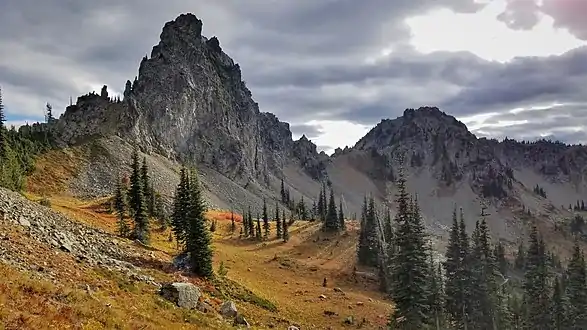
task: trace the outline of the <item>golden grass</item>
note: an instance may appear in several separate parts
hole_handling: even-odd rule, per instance
[[[226,278],[214,287],[211,283],[194,278],[188,279],[222,300],[216,300],[217,306],[224,299],[233,299],[255,329],[284,328],[291,324],[310,329],[344,328],[343,322],[346,317],[352,315],[357,322],[365,321],[362,329],[374,329],[384,326],[391,307],[373,284],[357,283],[352,280],[350,273],[354,263],[357,235],[357,229],[354,223],[349,223],[349,234],[329,236],[319,232],[319,224],[298,221],[290,228],[291,240],[286,243],[275,239],[259,242],[239,238],[242,215],[234,213],[238,228],[231,233],[231,212],[212,210],[207,213],[208,220],[217,220],[217,231],[213,234],[214,246],[214,267],[216,271],[222,261],[228,271]],[[130,285],[115,274],[93,270],[86,270],[81,272],[103,284],[101,289],[94,295],[101,303],[109,304],[109,308],[98,307],[93,300],[83,299],[68,307],[76,311],[77,319],[66,319],[60,326],[69,322],[84,322],[85,328],[92,329],[118,326],[119,320],[131,319],[121,327],[152,329],[162,328],[171,329],[189,328],[207,320],[197,319],[202,316],[195,312],[188,315],[160,299],[153,290],[136,283]],[[80,201],[68,196],[55,195],[50,198],[52,208],[88,225],[114,233],[116,229],[116,217],[110,213],[104,199],[92,201]],[[171,258],[178,253],[175,241],[169,240],[170,229],[162,230],[152,225],[150,250],[156,257],[156,265],[142,264],[160,281],[178,279],[171,266]],[[338,316],[325,316],[324,311],[334,311]],[[346,294],[335,293],[333,287],[340,287]],[[49,319],[57,316],[49,311],[43,311]],[[325,277],[329,283],[325,289],[321,283]],[[35,194],[27,194],[30,199],[39,199]],[[216,329],[207,324],[204,329]],[[185,325],[183,319],[193,320]],[[326,300],[320,299],[320,295],[326,295]],[[96,311],[97,315],[85,311]],[[276,230],[272,227],[273,236]],[[275,306],[276,311],[269,306]]]
[[[32,174],[27,177],[26,187],[26,191],[41,196],[48,196],[66,191],[69,180],[77,175],[80,168],[85,162],[81,151],[75,148],[70,148],[66,149],[51,150],[35,158],[35,169]]]

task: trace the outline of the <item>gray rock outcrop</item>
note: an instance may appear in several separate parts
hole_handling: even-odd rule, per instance
[[[170,284],[163,285],[160,289],[160,295],[166,299],[174,303],[179,307],[187,309],[196,309],[198,306],[198,301],[201,295],[200,289],[192,283],[168,283]]]

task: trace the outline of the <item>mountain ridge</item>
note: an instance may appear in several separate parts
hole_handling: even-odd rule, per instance
[[[258,207],[264,199],[280,201],[279,186],[282,179],[294,200],[315,201],[323,181],[333,188],[337,198],[344,199],[347,214],[360,213],[363,197],[372,193],[379,203],[391,208],[398,169],[403,166],[414,192],[430,205],[452,198],[451,204],[463,206],[469,214],[477,214],[482,207],[489,208],[495,214],[514,205],[525,208],[531,203],[538,204],[537,210],[549,205],[566,205],[580,199],[587,190],[584,175],[587,164],[587,148],[548,142],[529,143],[478,138],[461,122],[436,107],[428,106],[407,110],[397,119],[383,119],[352,147],[336,150],[332,157],[318,151],[316,145],[304,135],[294,141],[289,124],[281,121],[273,114],[261,111],[243,80],[239,65],[225,53],[216,37],[208,39],[202,35],[202,21],[192,14],[183,14],[163,26],[159,42],[140,63],[138,77],[132,82],[127,80],[123,100],[109,98],[106,85],[100,94],[92,93],[78,98],[53,126],[63,146],[100,144],[104,154],[94,157],[74,182],[84,188],[84,196],[102,196],[108,194],[107,188],[128,168],[127,154],[136,146],[141,150],[151,166],[157,169],[155,184],[169,199],[173,194],[179,163],[198,165],[211,202],[218,207],[243,210],[252,205]],[[423,211],[430,225],[438,221],[440,229],[448,223],[452,207],[434,208],[424,206]],[[546,187],[548,197],[535,203],[531,189],[537,184]],[[502,226],[493,230],[500,235],[511,230]],[[515,223],[515,215],[501,215]],[[524,231],[517,227],[515,236]],[[507,222],[495,218],[496,223]]]

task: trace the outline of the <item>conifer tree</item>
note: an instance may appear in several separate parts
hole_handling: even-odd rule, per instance
[[[330,197],[328,205],[326,219],[323,225],[323,229],[327,231],[337,231],[339,228],[339,221],[335,203],[333,191],[331,189],[330,193]]]
[[[217,225],[216,220],[212,220],[214,221],[211,221],[210,228],[210,232],[213,233],[216,231],[216,227]]]
[[[245,237],[248,236],[248,224],[247,213],[248,212],[244,211],[241,213],[243,214],[242,219],[242,226],[241,228],[243,232],[243,236]]]
[[[192,271],[196,274],[200,276],[209,278],[213,276],[212,259],[211,236],[206,227],[206,221],[205,216],[206,208],[196,172],[192,170],[189,177],[189,193],[190,201],[187,215],[188,230],[186,240],[186,248],[190,255],[190,260]]]
[[[324,221],[324,217],[323,216],[325,213],[324,209],[325,209],[324,199],[323,196],[323,192],[322,187],[319,193],[317,207],[317,212],[318,218],[320,221]]]
[[[552,314],[551,316],[552,328],[554,330],[560,330],[564,329],[565,325],[565,314],[564,305],[563,294],[559,279],[555,278],[553,282],[553,292],[551,300],[551,305],[550,309]]]
[[[430,273],[427,258],[428,254],[425,239],[424,228],[417,201],[408,204],[407,198],[406,181],[401,169],[397,183],[398,193],[396,198],[397,208],[397,232],[394,240],[396,251],[393,257],[391,270],[392,276],[392,296],[395,306],[394,312],[390,319],[391,325],[398,329],[422,329],[431,324],[428,313],[430,306],[428,305],[430,292],[429,287]]]
[[[494,252],[494,256],[500,273],[505,276],[507,273],[509,266],[508,260],[505,257],[505,251],[504,247],[500,241],[495,247]]]
[[[3,166],[4,165],[4,161],[6,157],[7,144],[7,140],[5,122],[6,121],[2,96],[2,91],[0,86],[0,164],[1,162]],[[2,173],[1,170],[0,173]]]
[[[276,205],[276,234],[278,239],[280,239],[283,237],[283,233],[282,220],[280,217],[280,213],[278,205]],[[285,218],[284,221],[285,223]]]
[[[299,212],[299,218],[302,220],[308,220],[309,217],[303,195],[302,194],[300,202],[298,206]]]
[[[262,240],[262,232],[260,220],[261,217],[258,215],[257,214],[256,231],[256,236],[257,240]]]
[[[520,270],[524,270],[526,261],[525,262],[526,256],[526,252],[524,246],[523,241],[521,241],[518,247],[514,264],[515,269]]]
[[[248,221],[248,236],[250,237],[254,237],[255,235],[255,227],[253,222],[253,218],[250,206],[249,205],[248,212],[248,217],[247,215]]]
[[[523,298],[524,326],[529,329],[546,330],[550,328],[549,319],[549,306],[548,273],[544,243],[538,234],[536,227],[533,227],[530,236],[530,243],[527,253],[523,286],[524,294]]]
[[[55,119],[53,115],[52,109],[52,105],[50,103],[46,103],[46,107],[45,114],[46,123],[52,123]]]
[[[343,213],[342,199],[339,204],[339,208],[338,219],[339,224],[338,229],[343,230],[343,231],[346,230],[345,220],[344,211]]]
[[[114,199],[114,207],[116,211],[118,218],[118,231],[119,235],[124,237],[128,236],[130,229],[128,224],[126,220],[126,199],[124,194],[124,190],[122,188],[120,180],[117,180],[116,189]]]
[[[143,191],[144,187],[143,181],[141,178],[141,173],[137,151],[135,150],[133,154],[133,158],[130,193],[130,198],[133,218],[135,223],[134,228],[134,237],[144,244],[148,244],[149,240],[149,220],[147,215],[146,204]]]
[[[452,226],[450,231],[448,245],[445,254],[445,261],[443,265],[446,278],[445,289],[446,298],[445,303],[445,309],[449,320],[459,328],[463,328],[464,322],[463,308],[464,298],[462,273],[463,263],[461,249],[461,243],[462,243],[459,224],[455,207],[453,211],[452,220]]]
[[[269,224],[268,212],[267,207],[266,201],[264,198],[263,203],[263,222],[264,238],[266,239],[268,238],[270,229]]]
[[[172,229],[177,242],[178,246],[185,246],[188,229],[188,224],[186,214],[188,213],[190,205],[190,194],[189,177],[186,168],[182,168],[180,171],[180,181],[176,189],[176,192],[174,198],[174,208],[171,221]]]
[[[440,263],[435,263],[431,253],[429,263],[430,290],[428,300],[429,311],[427,311],[431,318],[432,323],[435,329],[443,329],[445,320],[444,311],[444,303],[445,299],[442,282],[442,267]]]
[[[150,202],[154,202],[152,194],[152,186],[150,182],[148,171],[148,167],[146,157],[143,157],[142,164],[140,172],[140,177],[143,187],[144,196],[147,203],[147,211],[148,215],[153,216],[154,205]]]
[[[384,223],[384,236],[385,242],[389,245],[391,245],[393,240],[393,227],[391,214],[389,209],[386,210],[386,211]]]
[[[567,329],[577,330],[582,329],[587,329],[587,284],[586,267],[584,255],[577,241],[575,243],[572,256],[569,262],[567,271],[566,292],[565,292],[567,304],[566,309],[566,315],[567,317],[565,323]]]
[[[364,214],[361,224],[360,235],[357,250],[357,260],[359,264],[371,267],[374,267],[378,265],[378,250],[377,243],[378,245],[377,228],[377,223],[374,200],[372,196],[367,207],[367,201],[365,197]]]

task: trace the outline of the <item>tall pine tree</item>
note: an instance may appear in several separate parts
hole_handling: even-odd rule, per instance
[[[326,231],[337,231],[339,227],[339,221],[334,198],[334,194],[332,190],[331,189],[330,194],[330,195],[325,222],[323,224],[323,229]]]
[[[276,224],[276,235],[278,239],[281,239],[283,236],[283,232],[282,221],[280,217],[280,212],[279,207],[276,203],[276,216],[275,214],[276,220],[275,218]]]
[[[6,121],[2,96],[2,90],[0,86],[0,162],[3,166],[5,161],[7,146],[7,140],[5,122]],[[0,175],[2,172],[2,168],[0,168]]]
[[[339,208],[338,219],[339,225],[338,229],[343,231],[346,230],[345,220],[344,211],[343,213],[342,198],[339,204]]]
[[[118,218],[118,224],[117,228],[119,235],[125,237],[129,235],[130,229],[128,224],[126,220],[126,199],[124,191],[120,180],[117,180],[116,189],[114,199],[114,207],[116,211]]]
[[[142,178],[138,155],[138,152],[135,150],[132,157],[132,172],[130,180],[131,181],[130,194],[130,202],[133,220],[134,220],[134,232],[133,230],[134,237],[144,244],[148,244],[149,240],[149,221],[147,213],[145,197],[144,196],[144,184]]]
[[[270,229],[269,222],[267,206],[265,198],[263,201],[263,220],[264,238],[266,239],[268,238]]]
[[[188,230],[186,240],[186,249],[190,256],[190,262],[192,271],[196,274],[200,276],[209,278],[213,276],[212,259],[211,236],[207,228],[205,216],[206,208],[196,172],[192,170],[189,176],[189,206],[187,215]]]
[[[180,170],[180,181],[176,189],[174,200],[174,207],[171,221],[172,229],[177,242],[178,246],[184,246],[187,238],[188,226],[186,215],[189,211],[190,203],[190,194],[189,175],[185,167]]]
[[[565,291],[567,305],[566,310],[566,316],[565,324],[567,329],[577,330],[582,329],[587,329],[587,298],[586,267],[584,255],[577,241],[576,240],[572,256],[569,262],[567,271],[566,292]]]
[[[524,329],[541,330],[546,330],[550,329],[549,314],[549,300],[548,273],[545,250],[545,246],[537,231],[536,227],[533,227],[530,236],[529,247],[527,253],[523,286],[524,294],[523,298],[524,324]]]
[[[361,225],[357,250],[357,260],[359,264],[371,267],[376,267],[378,264],[378,248],[377,223],[374,199],[371,197],[368,204],[365,196],[365,203],[363,207],[363,220],[361,221]]]
[[[430,289],[429,285],[430,273],[427,258],[428,254],[425,239],[424,227],[417,201],[408,203],[407,197],[406,180],[401,169],[397,183],[398,192],[396,200],[397,206],[397,232],[394,241],[396,251],[392,259],[392,266],[391,270],[392,276],[392,296],[395,306],[394,312],[390,318],[390,322],[394,329],[400,329],[411,330],[422,329],[431,324],[428,312],[430,310],[429,301]]]

